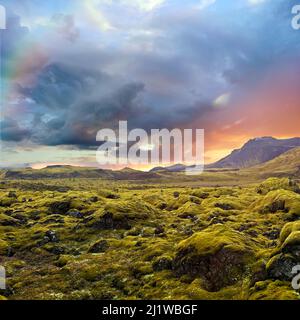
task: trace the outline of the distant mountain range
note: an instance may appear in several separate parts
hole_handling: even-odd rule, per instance
[[[295,148],[300,147],[300,138],[282,139],[278,139],[271,137],[262,137],[256,138],[250,140],[246,143],[239,149],[233,150],[231,154],[220,160],[214,163],[205,166],[206,169],[239,169],[246,168],[261,164],[271,160],[290,150]],[[166,167],[157,167],[153,168],[150,172],[160,172],[164,171],[173,172],[179,172],[183,171],[188,167],[181,164],[177,164],[172,166]]]
[[[12,180],[19,179],[17,180],[50,179],[66,179],[81,178],[94,179],[117,180],[141,180],[154,178],[158,178],[158,174],[154,173],[145,172],[127,168],[117,171],[100,169],[96,168],[81,167],[65,166],[55,165],[57,166],[49,166],[40,170],[29,168],[24,169],[2,170],[1,178]]]
[[[300,138],[284,139],[277,139],[270,137],[263,137],[249,140],[241,149],[235,150],[228,156],[212,164],[205,166],[205,172],[227,172],[232,174],[236,171],[240,171],[241,174],[258,174],[261,176],[300,176]],[[117,171],[95,168],[64,166],[57,165],[38,170],[30,168],[16,169],[4,169],[0,170],[0,178],[12,180],[18,179],[21,180],[44,179],[61,179],[84,178],[112,180],[154,180],[168,178],[176,179],[178,175],[173,173],[181,174],[189,167],[182,164],[176,164],[168,167],[156,167],[148,172],[127,168]]]

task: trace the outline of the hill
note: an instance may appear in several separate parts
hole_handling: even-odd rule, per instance
[[[220,160],[206,167],[211,168],[245,168],[254,166],[271,160],[292,149],[300,146],[300,138],[284,139],[278,139],[271,137],[262,137],[249,140],[241,149],[234,150],[231,154]]]
[[[295,148],[284,153],[277,157],[265,163],[257,165],[245,171],[247,172],[256,172],[265,177],[270,176],[288,176],[293,177],[300,178],[300,146],[299,148]]]

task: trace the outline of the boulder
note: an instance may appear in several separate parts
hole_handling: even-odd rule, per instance
[[[282,228],[279,239],[279,246],[275,252],[276,254],[269,260],[267,264],[267,268],[268,276],[273,279],[278,279],[284,281],[288,281],[292,280],[294,276],[292,272],[293,267],[300,264],[300,221],[288,223]]]
[[[49,206],[49,211],[53,214],[66,214],[71,208],[71,202],[69,201],[58,201],[51,203]]]
[[[291,273],[293,268],[297,263],[296,259],[291,255],[279,254],[271,258],[267,264],[266,268],[267,270],[268,277],[273,279],[277,279],[285,281],[291,281],[295,275]]]
[[[65,214],[67,215],[75,218],[80,219],[84,217],[82,213],[78,210],[76,209],[72,209],[70,210]]]
[[[0,239],[0,256],[3,256],[7,255],[9,248],[8,243],[5,241]]]
[[[106,240],[102,240],[98,241],[91,246],[88,251],[90,253],[102,253],[106,251],[109,247],[108,241]]]
[[[254,260],[254,255],[251,246],[252,240],[247,236],[224,225],[217,224],[209,227],[203,231],[196,233],[187,239],[180,242],[177,248],[177,253],[173,265],[173,269],[178,276],[187,275],[193,278],[203,278],[205,289],[209,291],[217,291],[226,286],[231,285],[243,278],[247,271],[249,263]]]
[[[112,202],[108,204],[102,209],[97,211],[92,215],[90,216],[88,221],[86,220],[87,225],[97,229],[103,230],[108,229],[123,229],[127,230],[131,229],[133,223],[144,220],[156,214],[156,210],[150,205],[144,203],[131,200],[124,202],[122,201]]]
[[[166,256],[164,256],[156,258],[152,264],[152,267],[154,271],[172,270],[172,264],[173,262],[171,258]]]

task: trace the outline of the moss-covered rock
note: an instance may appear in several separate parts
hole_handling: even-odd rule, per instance
[[[0,214],[0,226],[20,226],[22,223],[17,219],[12,217],[5,214]]]
[[[245,276],[248,267],[254,259],[253,248],[251,239],[239,232],[235,231],[224,225],[217,224],[210,227],[201,232],[196,233],[189,238],[179,243],[174,261],[173,267],[177,275],[191,275],[193,278],[200,277],[204,279],[206,289],[210,291],[216,291],[226,286],[233,284]]]
[[[264,196],[259,199],[260,200],[255,201],[251,207],[251,209],[264,214],[271,213],[281,212],[286,213],[285,219],[295,220],[300,214],[300,195],[288,190],[280,189],[278,190],[270,191]]]
[[[156,210],[149,204],[138,202],[137,201],[125,202],[120,201],[115,203],[108,203],[103,209],[98,211],[92,215],[87,224],[98,229],[131,229],[133,223],[137,221],[143,221],[149,218],[154,216],[156,214]]]
[[[297,300],[299,299],[299,295],[297,292],[292,289],[290,283],[277,280],[277,281],[268,280],[266,281],[257,282],[254,287],[250,289],[249,299],[252,300]]]
[[[109,245],[108,241],[103,239],[103,240],[98,241],[91,246],[88,251],[90,253],[102,253],[106,251],[109,247]]]
[[[282,280],[286,281],[290,281],[295,276],[292,274],[292,270],[295,265],[297,265],[297,261],[292,255],[288,254],[284,254],[280,253],[280,254],[273,256],[268,262],[266,268],[268,275],[269,278]]]
[[[56,201],[52,203],[49,204],[49,209],[50,213],[55,214],[66,214],[71,208],[71,202],[70,200],[66,200],[64,201]]]
[[[5,241],[0,239],[0,256],[2,256],[7,255],[9,247],[8,243]]]
[[[288,237],[289,237],[292,232],[300,231],[300,221],[294,221],[296,222],[292,222],[285,224],[280,233],[280,241],[282,245]]]
[[[278,247],[274,253],[278,253],[270,259],[267,264],[267,271],[270,278],[290,281],[293,277],[292,271],[293,267],[300,263],[300,220],[295,222],[287,223],[282,229],[280,236],[280,242]]]
[[[167,256],[163,256],[155,258],[152,264],[153,270],[155,271],[170,270],[172,269],[173,259],[171,257]]]
[[[293,180],[289,178],[275,178],[271,177],[273,178],[269,178],[260,184],[256,189],[256,190],[259,194],[266,195],[268,192],[282,189],[292,191],[298,193],[300,192],[300,189],[297,183]]]

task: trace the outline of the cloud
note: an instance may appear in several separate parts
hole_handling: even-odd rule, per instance
[[[139,10],[148,12],[158,8],[159,7],[167,0],[123,0],[123,1],[121,0],[121,3],[125,5],[132,6],[133,6],[139,9]]]
[[[214,100],[213,105],[216,107],[223,107],[227,106],[230,101],[231,96],[230,93],[225,93],[218,97]]]
[[[267,1],[269,0],[248,0],[248,2],[249,4],[254,6],[262,4],[266,2]]]
[[[72,15],[56,14],[52,17],[51,21],[57,33],[64,36],[66,39],[72,42],[79,38],[80,33],[78,28],[76,28],[74,18]]]
[[[102,128],[117,128],[119,120],[128,120],[130,128],[143,128],[147,130],[154,128],[171,128],[180,126],[185,123],[189,123],[192,119],[209,110],[208,106],[195,102],[190,105],[173,104],[166,108],[154,107],[146,103],[147,87],[141,82],[128,82],[100,71],[82,67],[78,64],[68,65],[61,63],[54,63],[46,66],[40,73],[35,85],[31,87],[21,87],[19,92],[35,104],[36,111],[27,119],[31,130],[31,140],[35,143],[54,146],[59,145],[71,145],[89,148],[91,146],[96,145],[96,132]]]
[[[199,9],[202,10],[214,4],[215,2],[216,4],[216,0],[201,0],[199,5],[198,6]]]
[[[25,139],[30,137],[30,131],[26,129],[20,127],[18,123],[14,120],[10,118],[5,118],[0,122],[1,134],[1,140],[6,141],[10,141],[19,142]]]
[[[25,130],[31,142],[53,146],[67,145],[88,148],[95,145],[96,132],[101,128],[114,127],[119,120],[129,120],[130,126],[148,129],[200,126],[211,130],[217,119],[220,128],[236,121],[236,111],[231,107],[231,103],[249,96],[268,72],[287,59],[299,56],[298,35],[290,27],[290,3],[280,1],[269,6],[258,6],[250,10],[247,0],[237,6],[234,1],[224,7],[221,1],[173,1],[137,1],[93,1],[93,12],[100,12],[114,28],[109,33],[95,27],[95,16],[79,15],[72,11],[48,16],[53,25],[38,26],[29,32],[15,20],[14,27],[7,31],[7,42],[11,44],[6,56],[11,59],[15,48],[14,38],[16,34],[30,38],[35,48],[47,53],[47,60],[24,70],[19,69],[11,86],[16,96],[22,96],[20,104],[14,107],[8,101],[5,112],[14,111],[19,125],[12,124],[11,128],[16,131],[16,138],[21,136],[18,132]],[[204,8],[214,3],[214,10],[195,10],[195,6],[200,4]],[[214,103],[226,101],[228,108],[213,108]],[[222,112],[218,109],[226,109],[226,119],[218,118]],[[83,2],[78,2],[76,10],[85,9]],[[26,98],[34,103],[23,106]],[[230,92],[230,104],[227,99],[225,92]],[[247,108],[241,103],[240,112]],[[22,62],[26,61],[20,51]],[[37,60],[34,55],[29,62]],[[77,27],[80,27],[80,37]]]
[[[123,6],[132,7],[137,9],[141,11],[149,12],[158,8],[164,3],[167,1],[165,0],[93,0],[94,4],[107,4],[105,5],[119,4]]]

